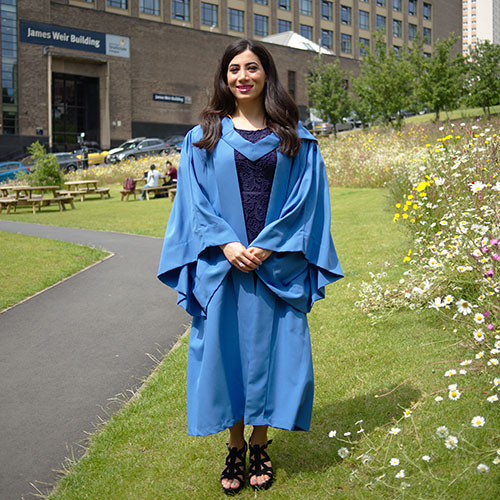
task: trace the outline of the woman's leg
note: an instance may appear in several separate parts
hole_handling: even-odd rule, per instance
[[[228,443],[230,448],[235,448],[241,450],[245,446],[244,433],[244,424],[242,419],[230,428],[229,429],[230,434]],[[235,489],[239,488],[241,483],[239,479],[221,479],[221,483],[224,489]]]
[[[263,446],[267,444],[268,440],[267,435],[268,426],[254,426],[252,434],[250,438],[250,446],[255,445]],[[258,475],[250,476],[249,481],[252,486],[256,485],[260,486],[270,480],[270,477],[266,474]],[[272,466],[271,462],[267,460],[264,464],[270,467]]]

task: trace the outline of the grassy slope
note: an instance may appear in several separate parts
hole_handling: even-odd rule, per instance
[[[440,121],[451,120],[456,120],[475,117],[479,118],[484,117],[484,112],[482,108],[467,108],[463,109],[454,110],[448,113],[444,111],[440,113]],[[418,115],[404,119],[404,124],[412,124],[414,125],[429,122],[435,120],[435,113],[430,113],[423,115]],[[500,105],[491,107],[491,114],[496,114],[500,112]]]
[[[0,289],[0,311],[43,289],[88,266],[107,255],[107,253],[102,251],[75,244],[38,238],[5,232],[0,232],[0,281],[3,285]]]
[[[27,222],[68,227],[74,227],[107,231],[115,231],[152,236],[163,236],[166,223],[171,207],[171,201],[166,198],[156,199],[149,201],[137,201],[131,198],[129,202],[120,202],[120,186],[111,186],[111,198],[102,200],[99,198],[91,197],[82,202],[75,200],[75,210],[69,209],[60,213],[56,207],[44,207],[41,212],[33,215],[30,207],[19,207],[16,214],[11,212],[8,216],[4,210],[0,215],[0,219],[10,220],[18,222]]]
[[[399,497],[380,490],[369,491],[359,482],[348,481],[354,460],[341,462],[336,453],[340,444],[326,437],[330,429],[356,431],[355,420],[364,419],[365,436],[352,455],[387,441],[387,425],[401,417],[403,409],[443,385],[442,369],[426,370],[406,381],[425,364],[456,356],[458,347],[450,346],[454,341],[429,312],[400,312],[374,327],[370,326],[368,318],[352,308],[357,293],[348,288],[366,278],[367,261],[375,273],[385,261],[406,250],[405,240],[397,226],[391,223],[392,214],[385,209],[384,191],[340,189],[334,191],[334,237],[347,278],[328,288],[327,299],[314,306],[310,320],[315,365],[316,393],[311,433],[295,433],[273,430],[271,451],[276,471],[277,482],[269,491],[258,494],[271,499],[305,499],[326,498],[361,499]],[[217,479],[223,464],[225,435],[196,438],[186,436],[185,396],[185,375],[187,340],[183,338],[179,347],[168,355],[137,399],[123,407],[92,439],[87,456],[61,481],[53,499],[97,500],[222,498]],[[494,471],[478,484],[468,478],[457,480],[447,491],[443,482],[438,490],[444,498],[462,498],[491,499],[498,491],[498,471]],[[446,405],[433,412],[423,410],[415,420],[432,431],[453,413],[457,423],[470,418],[468,406],[457,404],[452,413]],[[398,452],[402,459],[406,452],[399,447],[399,442],[407,445],[408,454],[417,446],[427,453],[427,438],[411,428],[407,435],[387,446],[387,454]],[[461,470],[460,454],[457,462],[444,458],[436,461],[437,473],[446,476],[449,483]],[[403,498],[437,498],[435,487],[423,481],[404,494]],[[247,487],[238,498],[254,498],[254,492]],[[387,397],[374,396],[403,384]],[[437,446],[431,436],[428,446]]]

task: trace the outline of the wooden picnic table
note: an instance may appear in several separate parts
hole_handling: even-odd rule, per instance
[[[68,202],[74,209],[73,197],[68,195],[59,195],[60,186],[10,186],[2,188],[2,198],[0,198],[0,213],[5,206],[8,214],[13,206],[15,213],[18,206],[32,206],[33,214],[36,214],[36,209],[41,210],[42,206],[48,206],[54,204],[59,205],[59,211],[65,210]]]
[[[93,194],[99,194],[102,200],[107,195],[110,199],[110,188],[102,188],[98,187],[98,180],[81,180],[79,181],[68,181],[64,183],[67,188],[67,190],[60,191],[60,194],[64,194],[74,196],[80,196],[80,201],[84,201],[86,195]]]
[[[162,194],[168,196],[173,200],[173,199],[170,195],[171,190],[176,187],[176,181],[172,184],[166,185],[159,185],[155,187],[141,188],[137,184],[142,182],[146,183],[146,177],[142,177],[138,178],[133,178],[136,184],[136,188],[133,190],[128,190],[124,188],[121,191],[121,201],[129,201],[129,196],[132,194],[136,200],[136,194],[141,194],[144,188],[146,200],[150,200],[149,193],[157,193]],[[167,176],[161,174],[159,179],[166,179]]]

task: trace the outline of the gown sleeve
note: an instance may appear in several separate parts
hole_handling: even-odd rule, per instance
[[[165,235],[158,273],[158,279],[178,292],[177,303],[193,316],[205,316],[208,303],[211,297],[221,283],[231,266],[220,249],[219,245],[240,240],[233,229],[215,210],[208,198],[205,186],[210,186],[209,171],[207,167],[207,154],[205,150],[194,147],[193,143],[201,138],[201,129],[198,125],[187,134],[184,142],[179,163],[177,191]]]
[[[257,272],[261,280],[278,296],[300,311],[309,313],[315,301],[324,298],[324,286],[341,278],[343,274],[330,233],[331,215],[328,184],[325,166],[316,141],[303,139],[299,153],[292,163],[288,190],[285,203],[282,208],[278,218],[267,225],[250,245],[271,250],[272,254],[260,267]]]

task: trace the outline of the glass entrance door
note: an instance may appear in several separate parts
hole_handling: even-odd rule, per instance
[[[99,78],[59,73],[52,73],[52,112],[53,146],[54,152],[61,151],[72,151],[79,148],[77,137],[83,132],[85,133],[85,142],[99,146],[100,136],[99,89]]]

